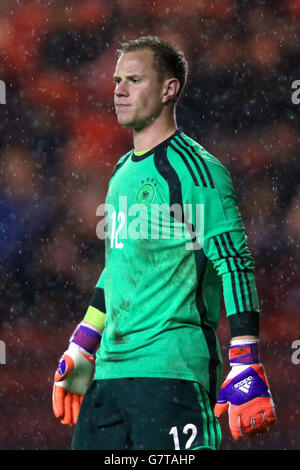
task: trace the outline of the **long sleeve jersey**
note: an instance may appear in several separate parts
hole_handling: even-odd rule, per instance
[[[161,377],[195,381],[201,384],[215,397],[222,381],[222,357],[216,331],[220,316],[222,291],[228,317],[249,312],[260,313],[256,286],[254,261],[247,246],[247,240],[230,174],[217,158],[208,153],[201,145],[178,129],[173,135],[152,149],[138,156],[132,149],[119,160],[111,178],[105,203],[106,218],[105,267],[96,287],[104,291],[106,318],[101,345],[97,353],[95,379],[131,377]]]

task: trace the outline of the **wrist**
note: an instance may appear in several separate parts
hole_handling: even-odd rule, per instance
[[[254,337],[252,338],[235,338],[231,340],[229,348],[229,361],[231,366],[246,365],[254,364],[259,363],[259,339]]]
[[[101,339],[101,335],[96,329],[89,325],[81,321],[77,326],[72,335],[69,343],[69,347],[73,348],[75,346],[80,349],[89,354],[94,355],[100,343]]]

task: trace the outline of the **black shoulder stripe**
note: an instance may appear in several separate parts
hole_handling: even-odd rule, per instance
[[[203,187],[207,187],[207,183],[203,174],[203,172],[200,167],[198,161],[188,148],[181,143],[178,136],[174,138],[174,140],[179,147],[187,153],[193,162],[200,178],[202,183]]]
[[[177,204],[182,208],[182,192],[181,183],[178,175],[170,163],[166,155],[166,151],[157,151],[154,156],[154,164],[157,170],[166,181],[169,187],[170,201],[170,206]]]
[[[195,186],[199,186],[198,180],[197,179],[194,173],[192,168],[184,154],[178,149],[171,144],[170,142],[169,147],[173,149],[172,150],[178,154],[179,154],[186,166],[194,182]]]
[[[182,135],[181,133],[180,136],[176,137],[176,138],[181,140],[186,147],[186,148],[190,150],[193,155],[200,160],[201,164],[203,165],[204,171],[207,177],[211,188],[215,188],[215,186],[210,172],[204,158],[197,152],[193,146],[188,143]]]

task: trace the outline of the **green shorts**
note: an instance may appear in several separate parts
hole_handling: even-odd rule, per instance
[[[218,450],[221,446],[221,433],[220,426],[213,412],[214,403],[202,386],[195,382],[175,379],[145,378],[121,378],[123,379],[94,380],[89,387],[82,403],[72,442],[72,449],[79,450],[186,450],[207,449]]]

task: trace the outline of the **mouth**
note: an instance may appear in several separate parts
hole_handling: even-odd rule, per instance
[[[118,104],[115,104],[115,108],[118,109],[127,108],[125,107],[129,107],[132,105],[120,103],[116,103]]]

